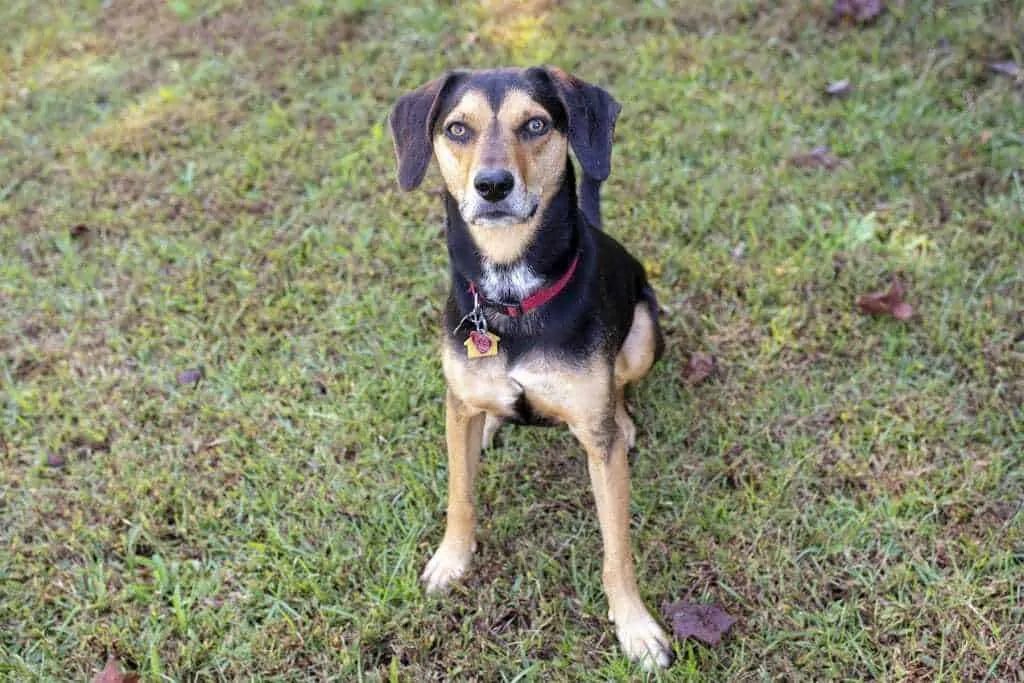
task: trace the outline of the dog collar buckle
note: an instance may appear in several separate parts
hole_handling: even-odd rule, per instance
[[[469,290],[473,297],[473,307],[468,314],[464,316],[453,330],[453,334],[458,332],[467,322],[471,323],[475,329],[476,333],[487,334],[487,321],[481,304],[479,292],[474,283],[470,283]]]
[[[487,320],[482,308],[479,293],[475,285],[471,284],[470,291],[473,296],[473,308],[459,323],[452,333],[456,333],[467,322],[471,323],[473,327],[464,343],[468,358],[472,359],[496,356],[498,352],[498,343],[500,338],[487,330]]]

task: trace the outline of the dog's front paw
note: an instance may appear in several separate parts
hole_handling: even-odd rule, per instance
[[[629,659],[637,662],[646,670],[669,667],[673,658],[672,650],[669,638],[657,623],[644,609],[638,614],[621,622],[616,622],[617,635],[623,650]]]
[[[460,548],[455,545],[443,542],[428,563],[421,576],[422,581],[428,594],[434,594],[444,591],[452,581],[461,577],[468,567],[473,550],[472,547]]]

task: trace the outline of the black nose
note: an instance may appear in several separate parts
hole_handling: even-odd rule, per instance
[[[474,185],[479,194],[486,200],[490,202],[496,202],[502,200],[510,193],[514,186],[514,177],[509,171],[502,169],[486,170],[480,172],[475,176]]]

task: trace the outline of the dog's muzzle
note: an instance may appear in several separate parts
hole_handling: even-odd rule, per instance
[[[477,172],[473,179],[473,190],[468,192],[460,207],[464,219],[470,224],[491,227],[520,224],[531,220],[537,211],[539,199],[530,195],[521,181],[510,170],[503,168],[484,168]]]

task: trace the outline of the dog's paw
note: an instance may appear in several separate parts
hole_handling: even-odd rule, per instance
[[[420,578],[428,594],[434,594],[442,592],[449,586],[451,582],[461,577],[468,567],[472,553],[472,548],[461,550],[442,543],[428,563]]]
[[[657,623],[645,610],[635,616],[620,623],[616,622],[616,631],[621,646],[628,658],[638,663],[647,671],[667,667],[672,663],[673,655],[669,638]]]

